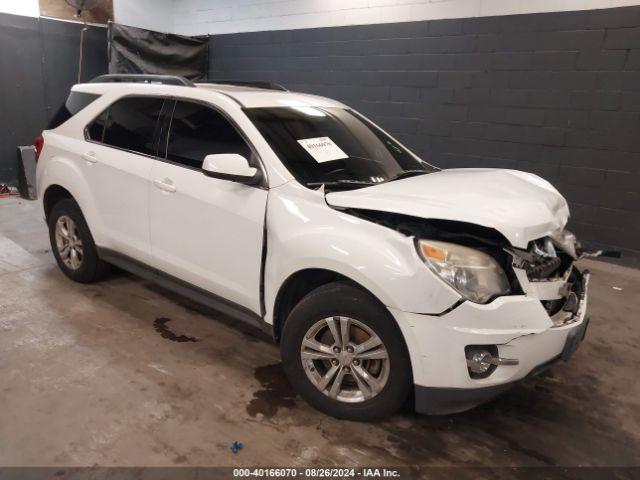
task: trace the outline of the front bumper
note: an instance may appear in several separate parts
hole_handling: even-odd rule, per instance
[[[415,386],[415,408],[418,413],[436,415],[459,413],[470,409],[494,399],[514,386],[519,381],[514,381],[506,383],[476,388],[451,388]],[[532,377],[540,374],[561,359],[567,361],[584,338],[589,319],[587,317],[581,324],[570,332],[562,352],[554,358],[535,367],[525,378]]]
[[[577,309],[572,313],[571,321],[558,322],[556,316],[550,317],[538,298],[525,295],[501,297],[486,305],[465,302],[446,314],[439,316],[418,314],[389,309],[396,319],[404,336],[411,357],[416,396],[416,410],[421,413],[438,414],[453,413],[466,410],[493,398],[511,387],[514,383],[532,374],[538,373],[541,369],[560,358],[567,359],[583,338],[587,322],[587,280]],[[470,378],[464,348],[469,345],[496,345],[499,357],[518,360],[518,365],[500,365],[486,378]]]

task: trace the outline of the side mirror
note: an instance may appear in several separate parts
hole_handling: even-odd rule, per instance
[[[254,184],[260,182],[260,173],[258,169],[254,167],[250,167],[246,158],[238,154],[212,154],[206,156],[202,166],[202,170],[205,175],[216,178],[247,184]]]

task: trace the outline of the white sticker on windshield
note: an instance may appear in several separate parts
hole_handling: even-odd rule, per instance
[[[348,155],[344,152],[328,137],[316,137],[314,138],[303,139],[297,140],[300,145],[319,163],[348,158]]]

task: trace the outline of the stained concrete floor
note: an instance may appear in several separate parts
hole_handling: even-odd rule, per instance
[[[144,466],[242,466],[265,465],[290,466],[426,465],[449,466],[640,466],[640,271],[586,260],[581,266],[592,269],[591,324],[586,340],[569,363],[556,364],[546,376],[527,381],[494,402],[463,414],[437,417],[419,416],[407,411],[380,422],[363,424],[340,421],[320,414],[295,395],[282,374],[277,347],[214,313],[204,314],[188,302],[122,272],[99,284],[79,285],[64,278],[50,254],[46,229],[34,202],[4,198],[0,202],[0,466],[87,466],[91,465]],[[229,445],[237,439],[245,446],[236,456],[230,452]]]

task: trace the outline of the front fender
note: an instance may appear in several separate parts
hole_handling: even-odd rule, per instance
[[[290,183],[270,192],[267,220],[268,240],[268,253],[265,266],[265,293],[266,321],[272,324],[274,306],[279,289],[289,277],[299,271],[307,269],[322,269],[339,273],[364,287],[388,307],[411,312],[436,314],[446,310],[460,298],[459,294],[441,281],[426,267],[416,252],[413,239],[386,227],[338,211],[328,206],[320,192],[313,192]]]

